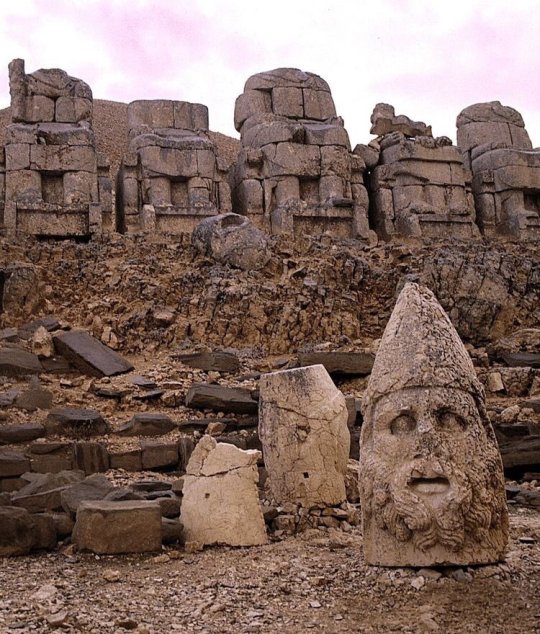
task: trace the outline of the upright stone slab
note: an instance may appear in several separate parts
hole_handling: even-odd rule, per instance
[[[508,520],[501,458],[484,403],[484,392],[468,355],[456,331],[431,291],[415,284],[407,284],[402,291],[383,335],[362,405],[364,420],[361,437],[360,462],[360,483],[365,558],[368,564],[390,566],[470,565],[498,562],[503,555],[508,537]]]
[[[253,449],[245,451],[226,443],[217,443],[215,439],[209,436],[204,436],[191,455],[184,478],[181,520],[184,526],[186,541],[194,541],[204,545],[217,544],[227,544],[233,546],[249,546],[265,544],[267,540],[265,525],[259,499],[257,486],[258,478],[257,461],[261,453]]]
[[[82,502],[79,506],[72,538],[79,550],[88,550],[98,554],[112,554],[154,552],[161,550],[161,510],[157,501],[112,501],[101,500]]]
[[[105,376],[109,377],[132,371],[134,367],[120,355],[103,344],[85,331],[68,331],[53,338],[57,350],[73,365],[83,373],[100,378]]]
[[[350,438],[347,426],[348,413],[344,396],[335,386],[322,364],[308,367],[271,373],[262,376],[260,381],[259,432],[272,495],[279,504],[290,502],[298,503],[307,508],[319,505],[328,506],[339,504],[346,500],[345,481],[350,444]]]

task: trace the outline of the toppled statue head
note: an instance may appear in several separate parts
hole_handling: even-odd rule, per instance
[[[367,564],[394,566],[466,565],[499,561],[503,555],[508,536],[508,521],[501,458],[485,406],[483,389],[476,376],[471,360],[451,322],[431,291],[416,284],[407,284],[402,291],[383,335],[363,402],[364,423],[361,436],[360,481],[364,534],[364,550]]]

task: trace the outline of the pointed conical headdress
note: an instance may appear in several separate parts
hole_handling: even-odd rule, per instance
[[[363,401],[362,409],[366,415],[382,396],[404,388],[429,387],[456,388],[470,393],[475,399],[482,414],[485,414],[483,388],[477,377],[471,360],[458,334],[432,292],[426,288],[414,283],[408,283],[402,290],[383,334]]]

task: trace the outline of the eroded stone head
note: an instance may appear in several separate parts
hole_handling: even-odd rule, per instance
[[[508,534],[503,472],[495,437],[485,409],[483,389],[477,378],[471,361],[458,335],[444,311],[430,291],[415,284],[407,284],[401,293],[383,336],[363,403],[364,419],[361,442],[360,487],[362,499],[365,556],[368,563],[389,566],[485,563],[499,561],[504,551]]]

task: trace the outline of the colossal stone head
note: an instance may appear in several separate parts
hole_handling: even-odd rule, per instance
[[[364,550],[367,563],[376,565],[401,566],[460,565],[495,562],[501,559],[508,537],[508,521],[501,459],[485,406],[483,389],[476,376],[471,360],[451,322],[431,291],[416,284],[407,284],[402,291],[383,335],[363,402],[364,423],[361,437],[360,482],[364,535]]]

